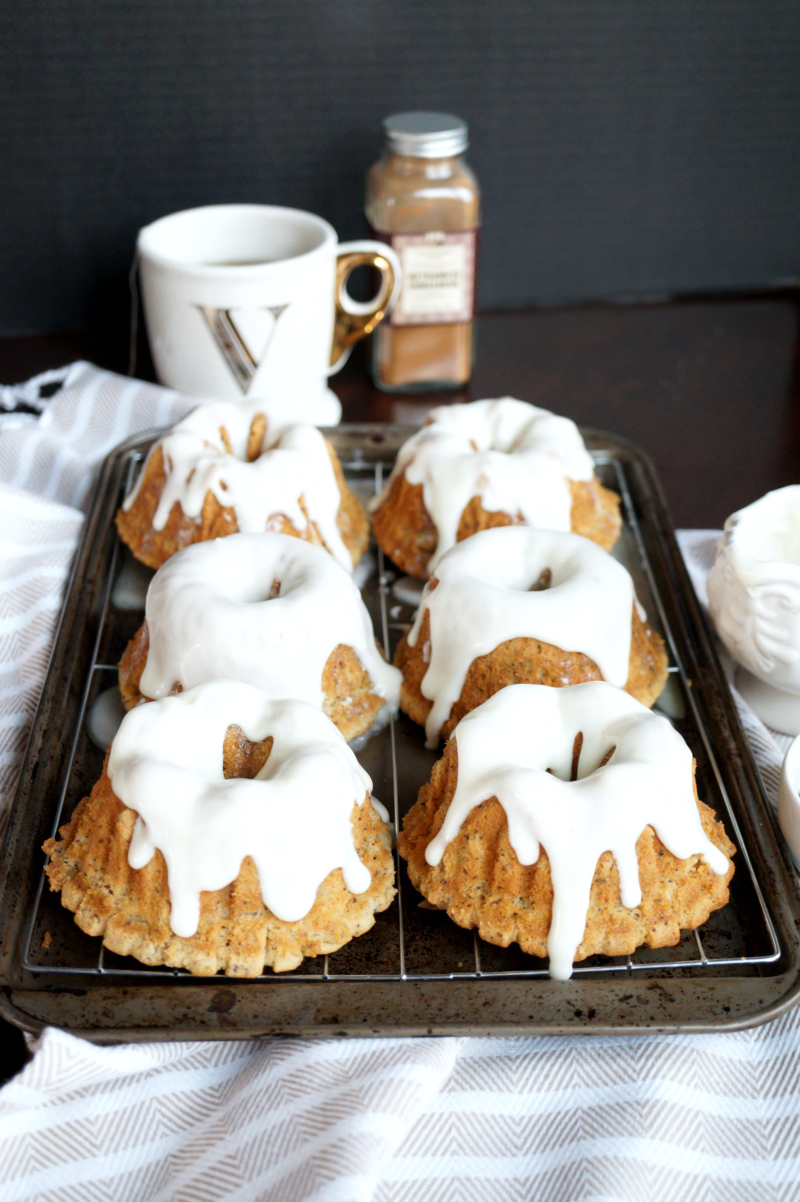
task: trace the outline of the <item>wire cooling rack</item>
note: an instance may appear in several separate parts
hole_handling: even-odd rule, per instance
[[[780,959],[781,949],[773,920],[729,797],[706,723],[703,719],[649,559],[623,461],[616,455],[595,451],[596,470],[601,480],[621,494],[624,530],[616,553],[634,577],[638,597],[670,649],[670,678],[661,706],[696,754],[699,795],[721,816],[738,849],[729,905],[713,915],[700,931],[685,932],[678,947],[655,950],[641,948],[633,956],[613,958],[595,956],[574,967],[574,978],[598,979],[623,976],[643,978],[757,974]],[[397,854],[398,897],[370,932],[331,955],[306,960],[296,971],[278,974],[268,971],[255,980],[280,987],[294,983],[454,981],[476,979],[534,979],[548,977],[546,962],[522,953],[517,946],[501,949],[456,926],[443,912],[428,908],[407,880],[404,863]],[[145,579],[118,539],[109,560],[92,658],[87,668],[77,727],[54,805],[53,835],[100,774],[103,752],[95,729],[100,709],[114,711],[118,656],[142,620]],[[49,888],[42,868],[24,944],[23,967],[40,978],[70,976],[149,981],[191,976],[186,971],[149,967],[106,951],[99,940],[82,934]],[[437,755],[425,749],[422,730],[401,714],[366,741],[357,753],[398,828],[428,776]],[[379,549],[373,547],[360,568],[363,595],[388,659],[414,616],[407,587]],[[350,438],[344,465],[349,484],[364,499],[380,489],[392,460],[370,461]],[[147,448],[132,449],[122,480],[120,499],[129,488]]]

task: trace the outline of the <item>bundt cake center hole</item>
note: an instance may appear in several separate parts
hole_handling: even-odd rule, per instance
[[[248,739],[240,726],[232,724],[227,728],[223,744],[223,775],[225,779],[239,778],[244,779],[254,779],[267,762],[273,745],[273,736],[268,736],[262,740],[253,742]]]
[[[573,752],[571,778],[572,781],[579,779],[578,769],[578,765],[583,742],[583,733],[579,732],[576,736],[573,746]],[[613,755],[616,749],[616,745],[612,745],[604,755],[601,760],[590,772],[584,773],[584,776],[589,776],[594,774],[606,765]]]
[[[597,771],[608,763],[610,759],[613,755],[616,749],[616,745],[613,745],[606,753],[600,763],[594,771]]]
[[[253,419],[250,428],[246,453],[246,458],[247,462],[252,462],[258,458],[262,452],[267,429],[266,416],[263,414],[256,414]]]
[[[544,568],[535,582],[530,587],[527,591],[544,591],[550,588],[552,584],[552,570],[549,568]]]
[[[577,780],[578,764],[583,741],[583,732],[578,732],[575,737],[573,743],[571,766],[570,770],[569,781],[573,782]],[[546,771],[551,774],[557,776],[558,774],[554,772],[552,768],[547,768]]]
[[[579,731],[576,735],[573,742],[572,762],[570,776],[570,781],[576,781],[578,778],[578,765],[583,742],[583,732]]]
[[[576,782],[579,778],[579,764],[584,738],[583,732],[579,731],[575,736],[573,743],[569,782]],[[614,744],[605,754],[600,762],[591,772],[585,775],[591,775],[607,764],[617,748]],[[558,775],[551,767],[545,770],[552,775]]]
[[[275,579],[272,583],[268,594],[265,600],[271,600],[280,597],[281,583],[279,580]]]

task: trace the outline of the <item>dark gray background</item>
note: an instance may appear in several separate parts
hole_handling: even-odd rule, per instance
[[[800,4],[786,0],[379,0],[5,0],[0,10],[0,204],[0,333],[80,327],[93,321],[124,321],[125,281],[137,227],[168,211],[209,202],[252,201],[293,205],[321,213],[347,238],[362,234],[363,174],[378,151],[381,116],[409,107],[449,109],[470,121],[473,142],[469,155],[482,183],[485,201],[479,303],[487,307],[763,287],[800,276]]]

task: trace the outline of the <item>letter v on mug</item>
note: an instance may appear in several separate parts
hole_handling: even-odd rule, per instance
[[[326,385],[327,377],[344,365],[354,342],[372,331],[392,307],[400,286],[400,264],[394,252],[382,243],[367,241],[339,244],[335,230],[322,218],[299,210],[265,205],[217,205],[183,211],[161,218],[138,232],[137,250],[145,320],[156,371],[163,384],[197,396],[234,400],[262,398],[299,420],[331,425],[341,418],[339,401]],[[348,273],[361,264],[379,269],[379,290],[369,302],[356,302],[347,292]]]

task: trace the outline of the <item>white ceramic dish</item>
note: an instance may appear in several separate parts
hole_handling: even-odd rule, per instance
[[[771,492],[728,518],[708,581],[709,608],[720,637],[741,668],[736,682],[748,703],[763,721],[774,729],[793,736],[800,734],[800,484]]]

